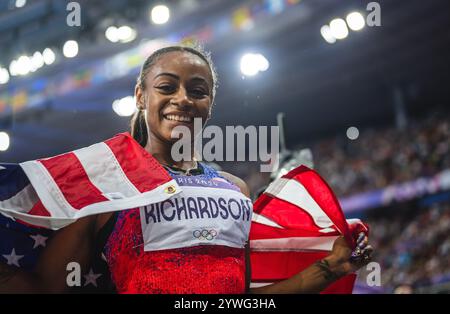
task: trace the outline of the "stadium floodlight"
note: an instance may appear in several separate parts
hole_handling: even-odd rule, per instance
[[[151,13],[151,21],[155,24],[163,24],[167,23],[170,17],[170,11],[168,7],[164,5],[157,5],[152,8]]]
[[[356,140],[359,136],[359,132],[358,128],[351,126],[353,127],[349,127],[346,132],[347,137],[351,140]]]
[[[320,31],[322,36],[328,43],[332,44],[336,42],[336,38],[332,35],[330,27],[327,25],[323,25]]]
[[[243,55],[241,59],[240,66],[241,72],[246,76],[253,76],[259,73],[259,72],[266,71],[269,67],[269,62],[262,54],[258,54],[248,53],[244,55]]]
[[[119,40],[124,43],[130,42],[134,40],[136,38],[137,34],[136,30],[130,27],[130,26],[125,25],[120,27],[117,30],[117,34],[118,40]]]
[[[348,35],[349,33],[346,22],[342,19],[338,18],[331,21],[329,27],[330,25],[330,30],[333,37],[340,40],[345,39]]]
[[[11,61],[9,68],[9,72],[11,76],[15,76],[19,75],[17,69],[17,60],[12,60],[14,61]]]
[[[26,75],[31,72],[32,68],[32,66],[31,59],[27,56],[25,55],[21,55],[17,60],[15,72],[19,75]]]
[[[117,27],[113,26],[111,26],[107,28],[105,32],[105,37],[110,41],[114,43],[119,42],[118,31]]]
[[[0,151],[4,151],[8,150],[8,149],[10,145],[10,138],[8,134],[9,133],[4,132],[0,132]]]
[[[63,55],[68,58],[72,58],[76,56],[77,55],[79,50],[78,43],[74,40],[67,40],[63,47]]]
[[[43,54],[42,52],[44,62],[47,66],[48,65],[52,64],[55,60],[55,53],[50,48],[46,48],[45,50],[44,48]]]
[[[33,72],[40,68],[45,64],[44,62],[44,58],[41,52],[37,51],[36,51],[31,58],[31,63],[32,69],[31,67],[31,72]]]
[[[27,1],[25,0],[16,0],[15,3],[16,8],[20,8],[24,6],[25,6]]]
[[[0,85],[3,84],[5,84],[9,82],[10,77],[9,73],[7,69],[3,68],[0,67]]]
[[[365,20],[362,14],[358,12],[351,12],[351,13],[347,15],[346,20],[349,28],[354,31],[358,31],[364,28],[365,26]]]
[[[137,110],[135,97],[131,96],[126,96],[126,97],[119,99],[115,100],[112,105],[114,112],[120,116],[130,116]]]
[[[37,51],[33,54],[31,61],[32,60],[33,67],[40,68],[45,64],[44,59],[44,58],[41,52]]]

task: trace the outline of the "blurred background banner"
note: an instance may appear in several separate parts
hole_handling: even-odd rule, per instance
[[[359,217],[370,224],[372,244],[376,249],[374,260],[380,267],[380,285],[368,280],[373,274],[370,269],[361,269],[354,293],[450,293],[450,2],[446,0],[375,1],[287,0],[77,0],[0,0],[0,163],[14,163],[55,155],[99,142],[128,130],[130,117],[135,111],[133,92],[140,66],[153,51],[166,45],[200,43],[211,53],[219,75],[219,87],[210,124],[224,128],[228,125],[271,126],[279,124],[283,115],[280,163],[273,174],[260,172],[260,162],[215,162],[214,166],[244,178],[255,198],[273,178],[284,174],[300,163],[312,167],[332,186],[348,218]],[[46,230],[28,229],[2,216],[0,222],[2,239],[14,233],[16,241],[0,244],[0,259],[16,266],[29,268],[51,234]],[[86,286],[100,292],[109,288],[104,262],[100,257],[86,278]]]

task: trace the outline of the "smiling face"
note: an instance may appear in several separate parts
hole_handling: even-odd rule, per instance
[[[177,139],[171,137],[172,131],[176,126],[182,125],[188,127],[193,135],[194,129],[194,118],[202,118],[203,125],[209,117],[212,101],[213,80],[211,71],[208,64],[197,55],[185,51],[174,51],[162,54],[150,68],[145,78],[145,90],[137,85],[135,93],[139,109],[145,109],[145,114],[149,139],[152,141],[156,140],[165,143],[174,143]]]

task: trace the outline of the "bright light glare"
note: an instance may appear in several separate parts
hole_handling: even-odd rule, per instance
[[[17,60],[16,66],[16,70],[15,70],[18,75],[26,75],[31,71],[32,67],[31,59],[28,56],[24,55],[22,56],[20,56]]]
[[[118,32],[117,27],[113,26],[111,26],[107,28],[105,32],[105,37],[110,41],[114,43],[118,41],[119,40],[118,36]]]
[[[242,74],[246,75],[247,76],[253,76],[257,74],[262,71],[266,71],[269,67],[269,61],[261,54],[255,54],[249,53],[247,54],[246,54],[241,58],[240,67]]]
[[[169,20],[170,16],[170,11],[168,7],[164,5],[156,5],[151,11],[151,19],[154,24],[164,24]]]
[[[38,51],[36,52],[35,52],[31,58],[32,70],[33,72],[38,69],[42,67],[45,63],[44,62],[44,58],[42,54]]]
[[[10,64],[9,69],[9,73],[10,71],[11,76],[15,76],[19,75],[17,69],[17,60],[13,60]]]
[[[115,100],[112,105],[114,112],[120,116],[130,116],[137,110],[135,98],[132,96],[128,96],[123,98]]]
[[[67,40],[63,47],[63,52],[64,56],[68,58],[72,58],[76,56],[77,55],[79,50],[78,43],[74,40]]]
[[[10,144],[10,139],[9,135],[5,132],[0,132],[0,151],[5,151],[9,148]]]
[[[10,76],[8,70],[4,68],[0,68],[0,84],[4,84],[8,83],[8,82],[10,78]]]
[[[26,0],[16,0],[15,5],[17,8],[20,8],[26,5]]]
[[[42,52],[44,62],[48,65],[52,64],[55,60],[55,54],[50,48],[46,48],[45,50],[44,48],[43,54]]]
[[[126,26],[121,26],[121,27],[117,29],[117,36],[120,41],[125,43],[134,40],[136,37],[136,31],[132,28],[128,26],[124,25]]]
[[[328,43],[332,44],[336,42],[336,38],[331,34],[331,30],[329,26],[327,25],[323,25],[320,31],[322,36]]]
[[[335,19],[330,22],[330,28],[332,36],[336,38],[337,39],[343,39],[347,37],[349,33],[346,23],[343,19],[337,18],[339,19]]]
[[[346,18],[347,23],[350,29],[354,31],[358,31],[364,28],[365,24],[365,22],[364,18],[361,13],[357,12],[353,12],[349,14],[348,14]]]
[[[347,137],[351,140],[356,140],[359,136],[359,132],[358,128],[354,127],[349,127],[346,132]]]

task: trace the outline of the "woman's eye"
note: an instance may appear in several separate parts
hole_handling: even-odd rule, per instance
[[[161,85],[157,87],[158,89],[163,90],[161,91],[168,93],[166,92],[171,92],[175,90],[175,88],[173,86],[169,85]]]
[[[196,90],[192,90],[191,92],[195,97],[202,98],[206,96],[207,96],[208,93],[206,91],[199,89],[194,89]]]

